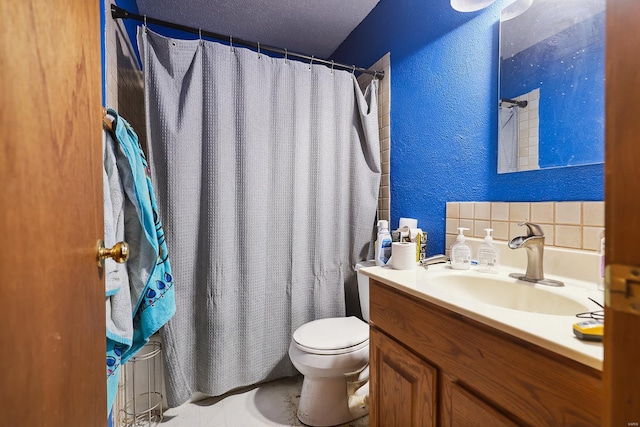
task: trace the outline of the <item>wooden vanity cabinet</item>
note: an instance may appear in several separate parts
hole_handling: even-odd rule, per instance
[[[599,426],[602,403],[602,373],[597,370],[398,290],[370,278],[371,337],[370,341],[370,425],[383,427],[466,426],[496,427],[503,426]]]

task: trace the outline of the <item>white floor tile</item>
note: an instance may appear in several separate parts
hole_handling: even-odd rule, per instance
[[[296,415],[302,383],[302,375],[262,384],[241,393],[232,393],[221,397],[211,398],[197,402],[185,404],[177,408],[166,410],[160,427],[283,427],[304,426],[298,420]],[[368,416],[347,424],[342,427],[368,427]]]

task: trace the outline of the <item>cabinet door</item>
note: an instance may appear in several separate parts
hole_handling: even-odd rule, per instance
[[[370,412],[370,426],[399,427],[417,427],[436,426],[436,386],[437,370],[415,354],[377,330],[372,327],[370,337],[370,395],[371,399]]]
[[[515,427],[519,425],[511,420],[488,403],[470,392],[444,374],[442,380],[442,425],[452,427]]]

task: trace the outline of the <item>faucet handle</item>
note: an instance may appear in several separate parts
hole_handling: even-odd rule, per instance
[[[544,233],[542,229],[538,224],[527,222],[521,222],[517,224],[520,226],[527,226],[528,230],[528,232],[527,237],[536,236],[540,236],[544,237]]]

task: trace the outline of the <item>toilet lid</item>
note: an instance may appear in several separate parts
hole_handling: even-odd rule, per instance
[[[294,332],[293,339],[296,343],[305,348],[324,352],[334,350],[344,349],[356,346],[363,343],[369,339],[369,325],[356,317],[350,316],[351,317],[327,318],[312,321],[303,325]]]

